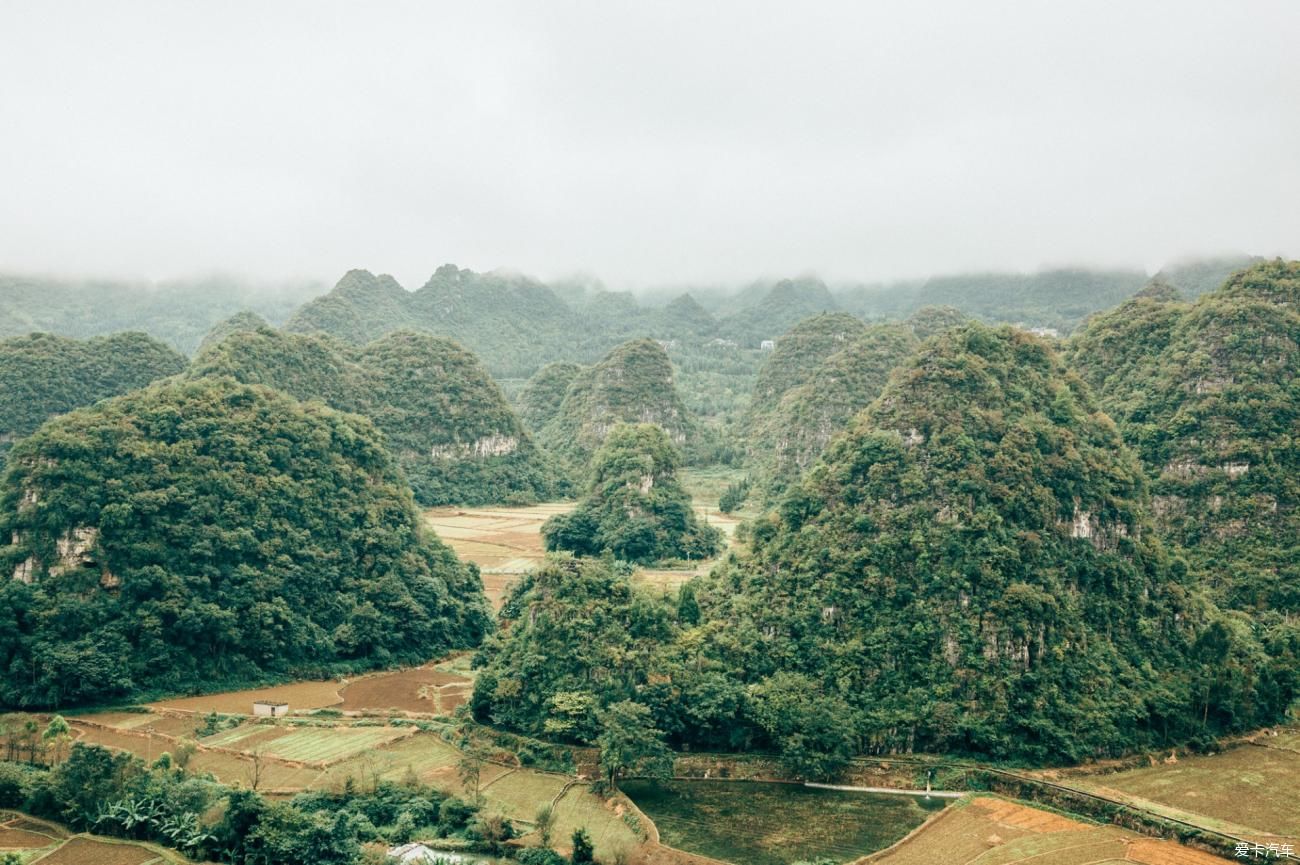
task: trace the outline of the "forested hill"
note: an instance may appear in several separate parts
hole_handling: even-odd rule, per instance
[[[823,282],[813,277],[794,280],[782,280],[763,291],[738,295],[738,309],[720,320],[720,327],[727,335],[743,344],[757,345],[764,340],[772,340],[806,318],[839,309],[840,305]]]
[[[166,382],[57,418],[14,448],[11,470],[0,483],[0,560],[8,577],[0,584],[0,705],[57,707],[157,691],[198,691],[274,677],[306,677],[423,661],[449,649],[475,645],[490,626],[479,574],[424,531],[404,482],[370,421],[229,379]]]
[[[229,376],[241,382],[271,386],[300,399],[318,399],[333,407],[366,415],[383,431],[387,445],[402,465],[420,503],[428,505],[444,504],[527,503],[552,497],[562,492],[499,389],[473,355],[450,340],[406,331],[393,332],[358,349],[322,337],[285,333],[263,328],[236,332],[198,356],[190,371],[191,377]]]
[[[1184,566],[1163,547],[1152,524],[1142,467],[1080,381],[1046,342],[1021,330],[970,323],[939,333],[919,348],[774,511],[751,526],[749,547],[686,586],[675,602],[641,592],[612,561],[555,559],[520,583],[502,611],[511,624],[486,644],[472,706],[477,718],[531,733],[593,743],[608,709],[628,702],[675,745],[704,749],[778,751],[797,776],[833,777],[852,755],[926,751],[1056,763],[1213,741],[1217,735],[1279,721],[1297,692],[1296,626],[1224,612],[1199,594]]]
[[[771,517],[754,527],[752,557],[717,569],[698,590],[703,615],[722,631],[750,636],[726,642],[718,661],[758,685],[823,696],[827,714],[850,722],[858,749],[968,751],[1036,759],[1078,759],[1269,723],[1284,713],[1294,692],[1289,660],[1259,665],[1260,630],[1196,599],[1190,584],[1155,538],[1140,465],[1079,381],[1045,343],[1021,331],[971,324],[930,341],[902,370]]]
[[[0,340],[0,469],[8,450],[16,440],[33,432],[49,418],[146,385],[155,380],[182,372],[187,364],[185,358],[173,349],[142,333],[126,333],[80,340],[39,333]]]
[[[1108,314],[1097,316],[1071,343],[1071,360],[1097,391],[1101,404],[1119,423],[1125,437],[1138,451],[1151,481],[1158,524],[1167,537],[1183,547],[1197,574],[1228,604],[1250,610],[1276,610],[1291,616],[1300,611],[1300,442],[1300,263],[1277,260],[1256,264],[1191,304],[1155,297],[1136,299]]]
[[[322,287],[312,280],[277,284],[260,284],[234,278],[216,277],[151,283],[123,281],[65,279],[0,273],[0,338],[42,332],[78,338],[141,330],[187,355],[193,353],[204,336],[214,325],[242,310],[251,310],[272,323],[282,323],[298,306],[320,293]]]
[[[544,285],[527,277],[498,273],[479,274],[449,264],[440,267],[420,290],[408,293],[389,276],[375,276],[364,270],[349,271],[330,293],[301,307],[285,325],[287,331],[303,333],[322,332],[354,345],[362,345],[397,329],[421,330],[454,339],[481,356],[494,375],[506,377],[527,377],[546,361],[592,354],[586,347],[591,338],[588,330],[580,326],[580,317]]]
[[[582,470],[613,428],[620,423],[647,423],[660,427],[677,448],[690,448],[698,432],[697,423],[690,415],[675,387],[673,368],[666,351],[654,340],[640,339],[621,345],[595,365],[581,370],[572,378],[557,412],[538,434],[543,445],[568,460],[573,468]]]
[[[1004,322],[1057,329],[1062,333],[1069,333],[1088,315],[1114,306],[1129,298],[1147,282],[1147,274],[1137,270],[1100,270],[1073,268],[1042,271],[1030,274],[1012,273],[960,274],[901,284],[864,286],[846,289],[840,298],[842,308],[868,318],[900,319],[925,306],[942,305],[955,307],[969,316],[990,322]]]
[[[751,479],[767,502],[776,502],[813,464],[833,438],[849,427],[854,416],[879,396],[894,369],[901,365],[917,348],[920,341],[907,324],[879,324],[866,327],[846,343],[798,375],[774,403],[754,412],[747,433],[747,463]]]
[[[751,416],[772,410],[787,390],[806,381],[812,370],[830,355],[840,350],[866,332],[866,325],[859,319],[847,313],[827,313],[806,318],[775,338],[775,346],[759,371],[748,409]]]
[[[250,310],[242,310],[233,316],[218,323],[206,333],[195,352],[196,356],[201,354],[206,350],[218,345],[231,335],[237,333],[257,331],[271,326],[265,319]]]

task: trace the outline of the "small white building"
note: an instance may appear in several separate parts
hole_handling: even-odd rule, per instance
[[[760,344],[760,350],[765,351],[771,351],[775,349],[776,345],[776,341],[768,339],[770,340],[762,340]]]
[[[260,700],[253,703],[253,713],[255,716],[270,717],[280,717],[287,716],[289,709],[289,704],[282,702],[270,700]]]

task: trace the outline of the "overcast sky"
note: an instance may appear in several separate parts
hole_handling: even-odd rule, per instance
[[[1070,2],[610,2],[179,2],[2,0],[0,18],[0,269],[158,278],[220,270],[273,279],[304,276],[332,281],[351,266],[392,273],[413,289],[446,260],[481,271],[503,266],[545,277],[591,272],[615,287],[725,281],[815,272],[829,279],[880,279],[968,269],[1025,269],[1064,263],[1155,266],[1186,253],[1231,251],[1300,257],[1300,2],[1285,0]]]

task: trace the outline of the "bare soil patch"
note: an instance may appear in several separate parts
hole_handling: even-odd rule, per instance
[[[56,850],[38,860],[39,865],[143,865],[159,858],[156,853],[144,847],[129,843],[109,843],[76,836],[68,841]]]
[[[448,714],[465,699],[465,692],[472,684],[470,679],[427,666],[419,668],[365,677],[348,684],[341,692],[343,703],[337,707],[347,711],[372,710],[376,711],[393,710],[418,713]]]
[[[159,701],[149,705],[161,708],[202,713],[215,712],[226,714],[252,714],[253,702],[261,700],[272,700],[289,703],[290,710],[324,708],[335,706],[342,701],[339,695],[340,682],[332,680],[313,682],[300,682],[257,689],[227,692],[208,695]]]

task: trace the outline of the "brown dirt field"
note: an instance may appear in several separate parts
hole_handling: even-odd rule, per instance
[[[458,693],[472,683],[467,678],[426,666],[414,669],[365,677],[348,684],[342,691],[343,703],[337,707],[347,711],[394,709],[409,712],[448,714],[466,698]],[[426,693],[425,697],[420,696],[421,691]]]
[[[1091,828],[1085,824],[1048,812],[1017,803],[988,797],[980,797],[971,802],[970,807],[979,809],[988,815],[989,819],[1005,826],[1010,826],[1036,833],[1067,831],[1079,831]]]
[[[290,710],[322,708],[336,706],[341,700],[338,693],[342,683],[333,680],[320,682],[302,682],[251,690],[227,692],[203,696],[164,700],[149,705],[156,707],[202,713],[215,712],[226,714],[252,714],[252,703],[258,700],[277,700],[289,703]]]
[[[5,825],[9,828],[48,835],[56,839],[62,839],[68,837],[67,832],[61,827],[56,824],[20,815],[18,818],[9,820]]]
[[[155,853],[146,848],[126,843],[116,844],[97,841],[82,837],[74,837],[57,850],[36,861],[41,865],[141,865],[159,858]]]
[[[1148,865],[1223,865],[1224,859],[1205,852],[1182,846],[1174,842],[1154,839],[1140,839],[1128,844],[1126,857],[1128,861]]]
[[[0,850],[37,849],[55,844],[58,839],[41,834],[10,826],[2,826],[0,830]]]

